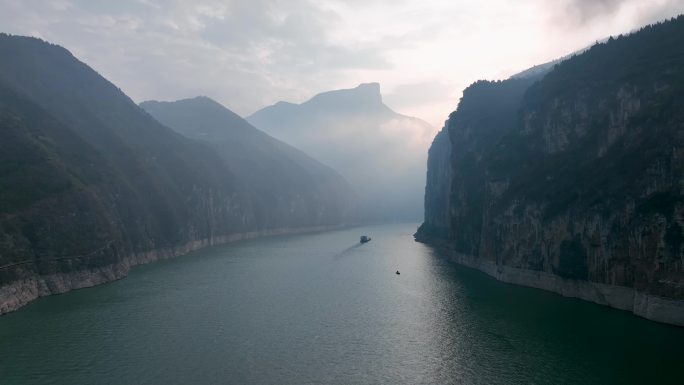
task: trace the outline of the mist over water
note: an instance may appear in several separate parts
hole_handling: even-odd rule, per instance
[[[247,118],[251,123],[275,137],[298,148],[339,172],[352,186],[359,197],[362,217],[372,220],[421,220],[423,215],[423,202],[428,148],[436,131],[424,121],[396,113],[383,103],[379,83],[361,84],[355,88],[322,93],[301,104],[280,103],[263,109]]]

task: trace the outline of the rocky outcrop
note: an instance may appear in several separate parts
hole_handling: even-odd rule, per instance
[[[448,122],[449,136],[452,148],[450,198],[447,206],[426,208],[426,224],[448,211],[449,225],[445,236],[421,228],[416,239],[438,243],[458,262],[478,269],[507,282],[532,286],[634,312],[646,318],[684,326],[684,101],[684,44],[684,17],[646,28],[630,36],[611,39],[561,63],[539,81],[522,84],[518,78],[495,83],[479,82],[465,91],[459,107]],[[439,197],[447,192],[441,183],[428,184],[426,194]]]

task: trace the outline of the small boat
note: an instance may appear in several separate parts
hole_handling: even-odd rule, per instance
[[[364,235],[360,237],[360,243],[366,243],[370,241],[371,241],[371,237]]]
[[[396,275],[400,275],[400,273],[397,269],[396,274]]]

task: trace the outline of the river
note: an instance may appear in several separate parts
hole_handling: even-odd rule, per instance
[[[477,271],[455,265],[429,247],[413,241],[416,224],[393,224],[301,235],[268,237],[209,248],[186,256],[135,268],[126,279],[105,285],[40,299],[20,310],[0,317],[0,384],[522,384],[609,384],[682,383],[684,376],[684,329],[652,322],[624,312],[543,291],[501,283]],[[356,243],[361,234],[372,235],[372,241],[363,245]]]

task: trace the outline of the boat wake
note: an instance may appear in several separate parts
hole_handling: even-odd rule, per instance
[[[364,244],[359,243],[355,243],[355,244],[345,249],[339,253],[335,255],[335,258],[340,258],[363,245]]]

